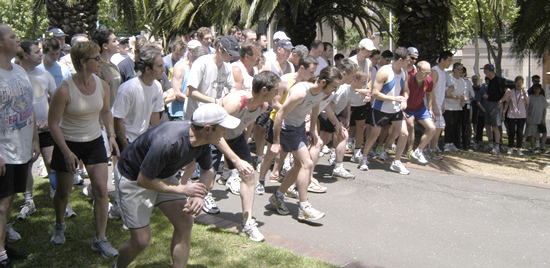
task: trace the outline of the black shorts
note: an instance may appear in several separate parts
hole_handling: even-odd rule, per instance
[[[333,133],[336,131],[335,127],[329,119],[325,112],[321,112],[318,117],[319,126],[321,131],[327,132],[329,133]],[[340,115],[342,115],[342,113],[336,117],[340,122]]]
[[[404,118],[403,113],[402,111],[395,113],[386,113],[379,111],[375,109],[372,109],[373,126],[383,127],[386,126],[390,125],[393,121],[402,121]]]
[[[259,126],[259,127],[266,128],[268,127],[268,124],[270,120],[270,114],[273,109],[272,110],[271,104],[266,111],[258,116],[258,117],[255,122],[255,124]]]
[[[86,165],[90,165],[102,163],[107,163],[107,157],[105,149],[104,141],[102,135],[96,139],[92,141],[86,142],[77,142],[65,141],[70,150]],[[65,161],[64,157],[60,149],[56,144],[53,151],[51,164],[51,168],[56,171],[63,172],[68,172]]]
[[[273,120],[269,119],[268,122],[267,130],[266,135],[266,140],[269,144],[273,144],[273,139],[274,137],[273,132],[273,128],[274,124]]]
[[[41,149],[43,148],[50,147],[55,145],[55,143],[51,134],[48,130],[47,132],[44,132],[38,133],[39,137],[39,145]]]
[[[0,198],[8,197],[13,195],[16,193],[21,193],[25,192],[28,173],[29,171],[29,162],[24,164],[5,164],[6,172],[4,176],[0,176]]]
[[[370,103],[368,103],[362,106],[352,106],[351,109],[351,114],[350,121],[355,121],[364,120],[367,118],[368,112],[370,109],[371,108]]]
[[[235,139],[227,140],[226,141],[229,146],[234,153],[241,159],[246,161],[252,165],[252,158],[248,144],[243,133]],[[213,145],[211,145],[212,164],[215,172],[217,172],[219,168],[221,161],[222,152],[218,148]],[[229,169],[234,169],[235,167],[233,163],[228,159],[226,157],[225,161],[227,162]]]
[[[540,124],[538,124],[537,127],[539,133],[546,134],[547,132],[547,130],[546,125]]]

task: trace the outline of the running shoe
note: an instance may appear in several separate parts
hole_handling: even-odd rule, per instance
[[[339,169],[334,169],[332,175],[333,178],[337,178],[348,179],[350,180],[355,178],[355,175],[354,175],[349,172],[344,168],[337,168]]]
[[[259,182],[255,189],[255,194],[260,195],[261,195],[265,194],[265,190],[264,183],[266,182]]]
[[[326,192],[328,188],[320,185],[317,179],[313,178],[311,178],[310,183],[308,186],[308,192],[319,193],[324,193]]]
[[[211,193],[208,193],[206,197],[204,198],[204,202],[203,211],[209,214],[216,214],[220,212],[220,211],[215,202],[213,198]]]
[[[322,153],[327,154],[331,152],[330,147],[329,149],[327,145],[324,145],[321,150]]]
[[[21,240],[21,236],[13,227],[13,223],[8,223],[6,226],[6,240],[9,242],[15,242]]]
[[[299,194],[295,186],[294,185],[290,187],[286,190],[285,197],[296,199],[299,199]]]
[[[412,154],[412,157],[418,161],[423,164],[427,164],[428,162],[424,156],[424,153],[423,155],[422,151],[417,148]]]
[[[18,220],[24,220],[28,218],[29,216],[35,212],[36,212],[35,206],[33,201],[28,201],[30,202],[25,202],[25,203],[22,207],[21,205],[21,210],[18,216],[17,217]]]
[[[363,156],[361,159],[360,164],[358,167],[359,169],[363,171],[367,171],[369,170],[368,166],[369,162],[368,163],[367,157]]]
[[[298,218],[299,220],[308,221],[313,221],[318,220],[324,217],[326,213],[323,213],[313,208],[309,202],[304,209],[300,208],[299,209]]]
[[[265,241],[265,239],[263,235],[259,230],[257,226],[259,226],[258,225],[255,220],[256,219],[251,219],[247,224],[243,223],[241,223],[241,235],[244,236],[248,236],[250,240],[254,241],[255,242],[261,242]]]
[[[100,252],[103,258],[113,258],[119,255],[116,249],[112,247],[112,246],[108,241],[106,237],[105,237],[101,239],[98,239],[94,238],[91,247],[92,251],[96,252]]]
[[[384,148],[383,147],[380,153],[379,153],[377,158],[380,160],[385,161],[387,158],[387,150]]]
[[[277,212],[281,215],[285,215],[289,214],[289,211],[287,207],[286,206],[284,194],[282,197],[277,197],[277,195],[275,192],[269,199],[270,204],[271,204],[275,207]]]
[[[65,243],[65,238],[64,234],[66,227],[64,223],[61,224],[55,223],[54,222],[54,226],[51,239],[50,240],[52,243],[56,245],[60,245]]]
[[[241,179],[238,175],[237,177],[233,176],[235,177],[231,177],[227,180],[226,185],[232,194],[236,195],[240,195],[240,187]]]
[[[68,204],[66,207],[65,214],[65,218],[71,218],[76,217],[76,213],[73,210]]]
[[[84,181],[84,180],[78,173],[78,172],[74,174],[73,179],[73,184],[76,185],[82,185]]]
[[[394,160],[392,163],[392,165],[390,167],[391,170],[399,173],[403,175],[407,175],[410,174],[410,171],[405,168],[405,167],[400,160]]]

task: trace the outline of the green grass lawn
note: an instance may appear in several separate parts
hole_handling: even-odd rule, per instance
[[[55,220],[53,203],[49,196],[49,184],[47,179],[35,177],[34,198],[37,211],[28,219],[24,221],[17,221],[16,217],[23,202],[22,193],[16,198],[10,222],[16,221],[13,227],[24,237],[20,241],[7,244],[13,248],[26,251],[29,255],[28,259],[15,262],[14,267],[44,268],[49,267],[73,267],[77,268],[98,267],[108,267],[116,261],[112,259],[103,259],[99,253],[92,252],[90,248],[92,239],[95,234],[91,206],[91,200],[81,194],[81,188],[77,187],[72,193],[69,203],[77,214],[76,218],[66,219],[66,236],[67,240],[65,244],[56,246],[49,242],[53,224]],[[188,267],[338,267],[309,257],[297,255],[288,250],[276,247],[266,243],[256,243],[227,230],[218,228],[212,225],[195,224],[193,230],[192,244]],[[172,231],[172,226],[159,210],[155,209],[151,220],[152,238],[148,248],[133,262],[131,267],[171,267],[170,246]],[[107,236],[112,245],[117,249],[129,236],[129,232],[123,230],[121,221],[108,220]]]

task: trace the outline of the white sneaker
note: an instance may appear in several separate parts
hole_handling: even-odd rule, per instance
[[[265,188],[263,183],[261,182],[259,182],[255,189],[255,194],[260,195],[266,194],[265,193]]]
[[[391,170],[399,173],[403,175],[407,175],[410,174],[410,171],[405,168],[405,167],[400,160],[394,160],[392,163],[392,165],[390,167]]]
[[[67,204],[65,212],[65,218],[71,218],[76,217],[76,214],[68,204]]]
[[[331,152],[329,157],[328,161],[330,165],[333,165],[335,161],[335,152]]]
[[[330,148],[327,147],[329,146],[324,145],[321,150],[322,153],[327,154],[331,152]]]
[[[73,180],[73,184],[75,185],[79,185],[83,184],[84,180],[78,173],[78,172],[74,174]]]
[[[454,144],[451,144],[450,147],[451,151],[454,152],[460,152],[460,148],[459,150]]]
[[[220,212],[220,211],[215,202],[213,198],[211,193],[208,193],[204,200],[205,202],[204,201],[203,211],[209,214],[216,214]]]
[[[325,213],[323,213],[315,209],[308,203],[306,207],[304,209],[300,208],[299,209],[298,219],[301,220],[308,221],[312,221],[320,219],[324,217],[325,215]]]
[[[110,219],[117,220],[121,219],[121,213],[120,208],[117,202],[115,202],[114,205],[111,206],[108,213],[108,218]]]
[[[507,153],[508,155],[512,155],[514,151],[514,149],[513,148],[509,148],[508,152]]]
[[[299,199],[299,194],[295,186],[294,185],[290,187],[286,190],[285,197],[296,199]]]
[[[421,163],[424,164],[428,163],[428,162],[424,156],[424,155],[421,150],[420,150],[417,148],[412,155],[414,159],[415,159]]]
[[[240,188],[241,178],[238,176],[231,176],[227,181],[225,185],[226,185],[233,195],[240,195]]]
[[[362,157],[362,153],[360,151],[356,154],[354,154],[350,160],[350,162],[355,163],[359,163]]]
[[[367,171],[369,170],[368,166],[369,162],[368,163],[367,157],[363,156],[361,159],[360,164],[358,167],[359,169],[363,171]]]
[[[444,145],[444,152],[451,152],[450,146],[451,145],[447,143],[447,144]]]
[[[18,220],[24,220],[28,218],[32,213],[36,212],[35,206],[33,201],[28,201],[30,202],[26,202],[22,207],[21,205],[21,210],[18,216],[17,217]]]
[[[385,161],[387,158],[387,150],[384,148],[383,147],[380,153],[377,158],[380,160]]]
[[[257,226],[258,225],[254,219],[251,219],[247,224],[243,223],[241,224],[242,228],[241,231],[241,235],[250,237],[249,238],[249,239],[255,242],[261,242],[265,241],[265,239],[263,235],[259,230]]]
[[[8,223],[6,226],[6,238],[8,242],[15,242],[21,240],[21,235],[17,232],[15,231],[13,227],[13,223]]]
[[[524,156],[524,155],[520,149],[519,150],[518,148],[517,153],[519,156]]]
[[[391,146],[391,150],[395,152],[397,148],[396,144],[394,142]]]
[[[64,244],[65,242],[65,238],[64,234],[66,227],[64,223],[62,224],[54,223],[54,226],[51,239],[50,240],[53,244],[58,245]]]
[[[39,173],[39,177],[48,178],[49,175],[45,166],[44,165],[43,161],[40,161],[39,168],[38,166]]]
[[[91,183],[89,184],[85,187],[83,187],[82,192],[84,196],[85,194],[85,196],[93,198],[92,188]]]
[[[334,169],[332,175],[333,178],[337,178],[348,179],[350,180],[355,178],[355,175],[354,175],[349,172],[344,168],[340,168],[338,169]]]
[[[81,168],[83,169],[78,169],[77,172],[80,176],[80,177],[85,179],[88,178],[89,178],[89,176],[85,168]]]

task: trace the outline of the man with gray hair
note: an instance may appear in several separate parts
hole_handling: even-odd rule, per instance
[[[295,46],[291,53],[290,58],[289,56],[288,61],[294,65],[296,71],[297,70],[299,69],[299,63],[300,59],[308,55],[309,53],[309,51],[307,47],[303,45],[299,45]]]
[[[73,75],[77,72],[76,71],[73,65],[70,54],[66,54],[66,55],[60,58],[59,62],[62,63],[66,64],[72,76]],[[71,47],[74,47],[77,43],[82,42],[89,41],[89,39],[87,35],[83,34],[75,34],[71,39]]]

